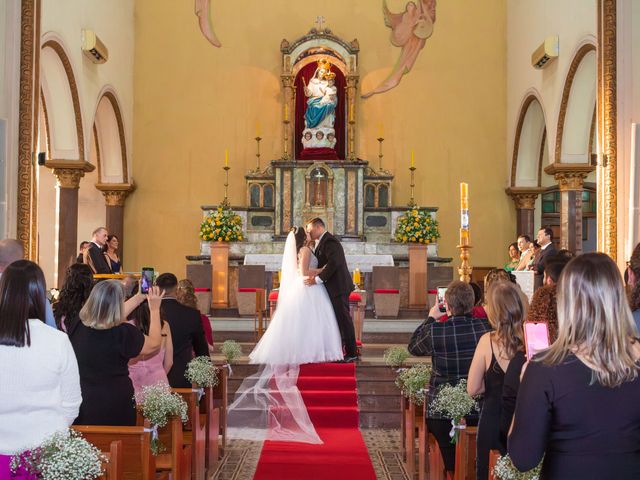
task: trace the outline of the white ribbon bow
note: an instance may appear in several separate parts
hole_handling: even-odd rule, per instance
[[[449,433],[450,438],[452,438],[456,435],[456,430],[461,430],[466,429],[466,424],[462,423],[463,424],[456,424],[454,419],[451,420],[452,428]]]
[[[197,392],[198,394],[198,401],[199,403],[201,399],[204,394],[204,388],[200,387],[199,388],[193,389],[192,390],[193,392]]]
[[[144,428],[144,432],[149,432],[151,433],[152,441],[154,441],[158,440],[159,436],[158,431],[158,425],[155,425],[150,428]]]
[[[224,364],[223,367],[227,367],[229,372],[229,376],[230,378],[233,374],[232,368],[230,363],[226,363],[228,364]]]

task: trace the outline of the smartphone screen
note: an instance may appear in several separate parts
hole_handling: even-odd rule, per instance
[[[154,274],[154,269],[150,267],[142,267],[141,284],[141,288],[140,290],[142,294],[147,294],[150,288],[153,284]]]
[[[549,347],[549,343],[548,324],[544,322],[535,323],[533,322],[525,322],[524,325],[525,345],[527,360],[529,360],[537,353]]]
[[[445,292],[447,291],[447,287],[437,287],[437,300],[440,312],[446,312],[445,299]]]

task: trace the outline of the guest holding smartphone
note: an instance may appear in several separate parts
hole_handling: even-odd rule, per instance
[[[638,375],[640,368],[640,343],[618,268],[608,256],[600,253],[589,253],[575,258],[565,267],[558,285],[558,338],[550,348],[536,356],[524,367],[508,449],[514,465],[521,471],[532,470],[544,457],[541,479],[640,479],[640,382]]]

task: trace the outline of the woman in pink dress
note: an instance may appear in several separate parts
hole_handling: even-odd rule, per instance
[[[141,355],[129,361],[129,375],[134,387],[136,395],[140,394],[144,386],[162,383],[169,385],[167,374],[171,368],[173,363],[173,348],[169,324],[161,319],[161,327],[162,343],[159,351],[153,355]],[[129,322],[138,328],[146,335],[148,334],[150,319],[150,312],[146,300],[136,308],[129,316]]]

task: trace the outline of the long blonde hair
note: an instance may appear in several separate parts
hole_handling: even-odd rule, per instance
[[[524,340],[523,323],[527,313],[528,305],[527,299],[519,286],[508,281],[499,280],[491,283],[487,295],[487,302],[486,309],[489,321],[494,328],[498,344],[502,347],[504,354],[508,359],[512,359],[518,351],[524,351]]]
[[[195,289],[192,282],[187,279],[183,279],[178,282],[176,293],[176,298],[178,302],[182,304],[193,308],[199,310],[198,302],[195,293]]]
[[[637,378],[639,366],[635,359],[632,346],[635,341],[635,324],[627,300],[620,273],[616,265],[607,255],[600,253],[588,253],[575,258],[564,269],[558,284],[558,337],[555,343],[536,359],[552,366],[561,363],[570,352],[580,352],[586,363],[592,371],[592,384],[596,382],[606,387],[615,387]]]
[[[124,314],[124,292],[122,284],[116,280],[105,280],[98,283],[92,290],[85,304],[79,313],[80,320],[87,327],[99,330],[106,330],[114,327],[125,321]]]

